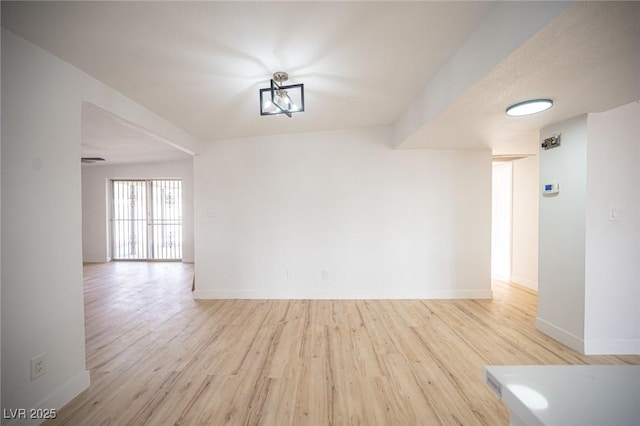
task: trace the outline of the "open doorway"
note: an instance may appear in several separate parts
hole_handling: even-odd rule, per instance
[[[82,111],[82,157],[104,157],[102,162],[82,163],[82,254],[84,263],[101,263],[119,259],[150,260],[181,260],[188,263],[194,262],[193,155],[174,147],[165,140],[97,106],[84,101]],[[113,181],[130,182],[121,184],[114,192]],[[124,199],[117,204],[113,202],[113,196]],[[114,224],[114,218],[122,225],[117,230]],[[134,211],[131,216],[131,200],[135,200]],[[142,225],[137,229],[132,228],[135,223]],[[113,232],[117,237],[117,241],[113,241]],[[114,217],[114,207],[118,215]]]
[[[491,271],[492,279],[507,281],[511,280],[512,236],[512,210],[513,170],[511,161],[502,163],[494,163],[492,177],[492,238]]]
[[[501,158],[499,162],[494,159],[492,185],[492,279],[511,282],[538,291],[538,206],[539,188],[538,155],[520,155]]]

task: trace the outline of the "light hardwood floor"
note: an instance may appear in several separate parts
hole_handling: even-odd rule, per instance
[[[126,262],[85,266],[86,367],[91,370],[91,387],[62,409],[52,424],[89,425],[235,424],[252,425],[438,425],[508,425],[509,411],[483,383],[482,368],[489,364],[640,364],[640,356],[583,356],[534,330],[536,295],[516,286],[495,282],[494,300],[396,300],[320,301],[298,300],[229,300],[193,301],[191,294],[192,266],[179,263],[148,263]]]

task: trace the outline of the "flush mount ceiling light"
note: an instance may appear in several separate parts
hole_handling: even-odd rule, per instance
[[[509,106],[506,110],[506,114],[510,116],[524,116],[533,114],[541,112],[550,109],[553,105],[553,101],[550,99],[536,99],[522,102]]]
[[[285,72],[275,72],[270,82],[270,88],[259,89],[260,97],[260,115],[273,115],[284,114],[291,118],[292,113],[304,112],[304,84],[286,85],[282,84],[288,80],[288,74]]]

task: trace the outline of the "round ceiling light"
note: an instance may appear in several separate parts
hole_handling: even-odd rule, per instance
[[[553,105],[553,101],[550,99],[536,99],[522,102],[509,106],[506,110],[506,114],[510,116],[524,116],[533,114],[541,112],[550,109]]]

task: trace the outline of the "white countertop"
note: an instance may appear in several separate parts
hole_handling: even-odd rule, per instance
[[[640,365],[628,366],[594,366],[544,365],[542,366],[486,366],[484,373],[485,382],[505,403],[509,407],[512,417],[512,424],[522,423],[527,425],[626,426],[640,426]]]

